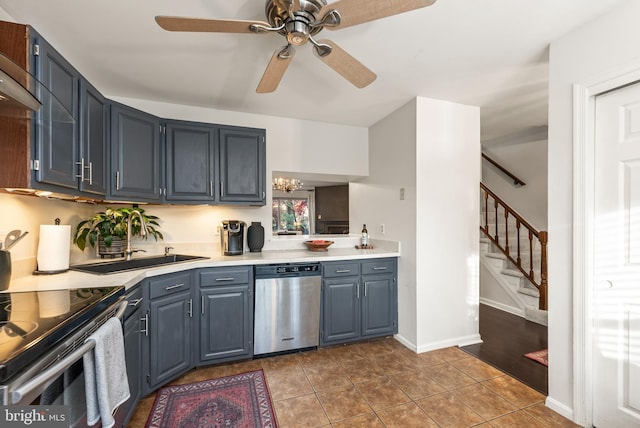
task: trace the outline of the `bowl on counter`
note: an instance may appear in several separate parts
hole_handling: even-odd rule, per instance
[[[310,251],[328,251],[328,247],[334,243],[334,241],[326,240],[310,240],[308,241],[304,241],[304,243]]]

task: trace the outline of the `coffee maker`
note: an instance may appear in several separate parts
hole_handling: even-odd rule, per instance
[[[221,227],[221,246],[223,255],[243,255],[244,230],[246,223],[238,220],[223,220]]]

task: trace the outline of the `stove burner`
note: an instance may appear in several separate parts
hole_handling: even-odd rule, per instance
[[[30,333],[34,331],[38,328],[38,323],[31,321],[4,321],[0,323],[0,345],[11,341],[18,337],[24,338]]]

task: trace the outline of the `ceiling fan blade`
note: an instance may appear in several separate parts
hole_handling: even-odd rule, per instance
[[[353,57],[333,42],[329,40],[319,40],[319,44],[329,45],[331,48],[330,52],[324,51],[320,49],[313,49],[317,56],[326,64],[358,88],[363,88],[374,82],[378,76]]]
[[[270,28],[270,24],[260,21],[236,20],[208,19],[179,17],[167,16],[156,16],[155,20],[160,27],[168,31],[195,32],[209,32],[232,33],[255,33],[251,29],[251,25],[258,25]]]
[[[432,5],[437,0],[339,0],[335,2],[324,6],[321,10],[319,16],[323,16],[332,10],[337,10],[341,17],[341,23],[336,26],[326,26],[327,29],[334,30],[348,27],[406,12]]]
[[[256,90],[257,93],[267,93],[274,92],[277,88],[282,78],[295,54],[295,51],[293,47],[289,45],[282,49],[274,52],[268,65]]]

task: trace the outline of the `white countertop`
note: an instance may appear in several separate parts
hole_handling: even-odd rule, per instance
[[[174,253],[208,257],[208,259],[185,262],[112,274],[100,275],[85,273],[71,270],[64,273],[49,275],[30,275],[12,279],[8,291],[42,291],[77,288],[123,286],[128,289],[146,278],[180,271],[201,268],[247,265],[325,261],[335,261],[390,257],[400,257],[399,245],[376,245],[375,249],[363,250],[357,249],[353,246],[331,247],[325,252],[310,251],[303,249],[293,249],[271,250],[254,253],[247,252],[242,255],[232,256],[225,256],[209,251],[194,251],[184,252],[179,249]],[[147,257],[153,254],[144,254],[137,258]]]

